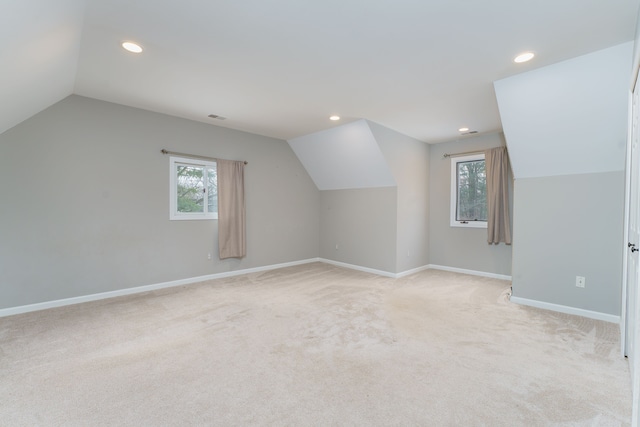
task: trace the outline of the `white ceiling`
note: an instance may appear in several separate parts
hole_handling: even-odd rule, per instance
[[[346,0],[303,1],[297,0],[163,0],[3,0],[0,22],[0,133],[72,93],[288,140],[335,126],[327,117],[333,113],[343,116],[343,123],[365,118],[429,143],[457,138],[459,126],[467,126],[482,133],[502,128],[492,83],[496,80],[633,39],[639,0],[541,0],[525,2],[509,0]],[[135,40],[145,47],[144,53],[136,56],[119,48],[121,40]],[[535,50],[538,56],[531,63],[515,65],[511,58],[523,50]],[[225,121],[206,118],[211,113],[227,117]]]

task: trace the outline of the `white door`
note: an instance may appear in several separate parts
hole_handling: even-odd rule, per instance
[[[640,248],[640,241],[638,238],[638,205],[638,196],[637,192],[638,178],[638,136],[637,132],[638,120],[637,113],[638,91],[634,90],[633,97],[631,118],[632,122],[630,145],[628,153],[630,159],[628,166],[630,169],[628,187],[628,229],[627,258],[626,262],[627,268],[626,276],[627,280],[626,293],[626,313],[625,332],[626,354],[631,362],[633,359],[634,350],[635,344],[635,307],[637,288],[637,264],[638,258],[635,253],[637,248]],[[633,363],[630,368],[633,370]]]
[[[629,141],[627,166],[629,169],[627,177],[627,233],[628,237],[626,263],[626,303],[624,309],[624,341],[625,353],[628,357],[631,374],[633,390],[633,414],[632,425],[638,426],[640,411],[640,355],[637,348],[640,343],[638,336],[640,329],[637,324],[639,319],[637,311],[640,306],[638,302],[639,265],[640,235],[640,212],[638,192],[640,188],[640,153],[639,149],[640,133],[638,128],[640,112],[640,88],[637,81],[632,95],[631,110],[631,134]]]

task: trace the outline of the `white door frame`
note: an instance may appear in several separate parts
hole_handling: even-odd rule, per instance
[[[629,222],[630,200],[631,168],[631,152],[633,109],[633,93],[630,91],[628,102],[628,126],[625,167],[625,196],[623,241],[624,243],[623,251],[622,290],[621,294],[622,298],[621,307],[620,330],[621,342],[621,353],[623,357],[628,356],[627,325],[628,281],[628,253],[627,242],[629,242]]]
[[[629,98],[628,129],[625,181],[624,247],[621,316],[620,330],[621,334],[621,351],[623,356],[628,356],[631,377],[632,391],[632,426],[640,427],[640,297],[639,293],[640,277],[640,272],[637,265],[638,260],[630,259],[637,266],[632,273],[633,277],[629,277],[630,256],[639,257],[631,251],[627,244],[632,243],[640,247],[637,229],[632,236],[630,230],[633,214],[635,225],[640,224],[640,198],[632,196],[632,191],[638,192],[640,188],[640,161],[634,161],[634,157],[640,156],[640,149],[636,142],[640,136],[640,103],[635,95],[640,95],[640,85],[638,84],[640,64],[634,60],[633,84]]]

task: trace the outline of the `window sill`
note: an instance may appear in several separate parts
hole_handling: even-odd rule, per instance
[[[213,216],[170,216],[170,220],[216,220],[218,219],[217,215]]]
[[[469,221],[468,223],[456,222],[450,224],[451,227],[464,228],[486,229],[487,227],[487,222],[483,221]]]

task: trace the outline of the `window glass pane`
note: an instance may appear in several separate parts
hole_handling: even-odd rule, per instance
[[[208,212],[213,213],[217,212],[218,208],[217,187],[217,172],[216,168],[212,167],[207,167],[208,192]]]
[[[458,194],[457,200],[456,221],[487,221],[486,186],[485,160],[479,160],[477,161],[469,161],[457,163]]]
[[[197,212],[204,213],[204,168],[197,166],[177,165],[177,211],[184,213]]]

